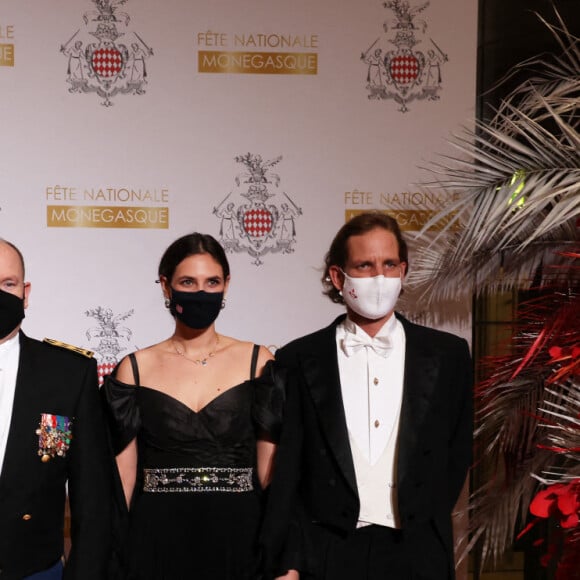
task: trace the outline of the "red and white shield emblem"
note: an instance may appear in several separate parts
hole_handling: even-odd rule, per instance
[[[271,232],[273,225],[273,217],[271,212],[267,208],[264,207],[260,208],[252,208],[243,213],[243,225],[244,229],[250,236],[258,238],[265,236]]]
[[[91,62],[93,71],[99,76],[103,78],[110,78],[115,77],[122,71],[123,65],[123,59],[119,50],[115,47],[102,47],[96,49],[92,55],[92,60]]]
[[[98,378],[99,386],[103,385],[105,377],[111,373],[114,369],[117,363],[101,363],[103,364],[98,364],[97,368],[98,372]]]
[[[390,63],[390,72],[391,76],[396,83],[401,86],[408,86],[413,84],[416,80],[419,74],[420,65],[418,59],[413,54],[401,54],[393,57]]]

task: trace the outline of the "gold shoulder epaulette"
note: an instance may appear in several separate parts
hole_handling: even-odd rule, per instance
[[[67,349],[82,355],[88,358],[93,358],[94,352],[90,350],[68,344],[58,340],[49,338],[45,338],[43,342],[58,347]]]

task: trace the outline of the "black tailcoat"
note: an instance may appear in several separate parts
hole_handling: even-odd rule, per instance
[[[28,338],[20,332],[20,354],[12,416],[4,461],[0,477],[0,580],[16,580],[47,568],[58,561],[63,553],[65,500],[68,486],[71,514],[71,552],[65,567],[64,579],[69,580],[105,580],[109,548],[110,524],[111,462],[99,398],[96,365],[94,360],[70,350]],[[72,439],[66,456],[52,458],[45,463],[40,459],[38,430],[42,413],[69,417],[72,421]]]
[[[292,568],[301,570],[303,578],[315,577],[321,565],[317,560],[324,551],[325,536],[334,535],[344,537],[355,530],[360,507],[340,385],[336,341],[336,327],[344,316],[326,328],[294,341],[277,351],[276,359],[288,371],[285,419],[261,538],[266,569],[272,574]],[[472,365],[466,341],[450,334],[414,324],[397,315],[403,324],[406,340],[403,393],[398,444],[397,470],[398,504],[405,542],[416,555],[417,577],[430,578],[427,568],[431,556],[448,559],[449,579],[454,577],[451,513],[465,481],[472,456]],[[416,577],[410,569],[406,580]]]

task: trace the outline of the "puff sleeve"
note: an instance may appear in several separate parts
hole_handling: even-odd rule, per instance
[[[114,376],[110,375],[105,380],[103,387],[103,392],[105,403],[105,410],[112,442],[114,454],[117,455],[135,438],[140,428],[141,422],[139,408],[137,402],[137,391],[138,387],[120,382]]]
[[[254,398],[252,410],[252,416],[255,427],[258,432],[267,433],[274,442],[278,442],[280,436],[285,396],[285,371],[273,360],[267,362],[260,377],[253,379],[254,389]]]

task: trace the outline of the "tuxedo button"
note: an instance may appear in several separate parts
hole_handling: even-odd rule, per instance
[[[373,380],[373,383],[375,386],[379,384],[379,380],[376,376]]]
[[[328,481],[328,485],[332,487],[334,487],[336,484],[336,480],[334,478],[330,478]]]
[[[32,516],[29,514],[25,514],[22,516],[22,520],[24,521],[28,521],[32,519]]]
[[[321,448],[320,451],[320,455],[322,456],[326,456],[327,452],[325,448]]]
[[[379,420],[375,420],[374,425],[375,428],[377,428],[381,425],[380,424]]]

